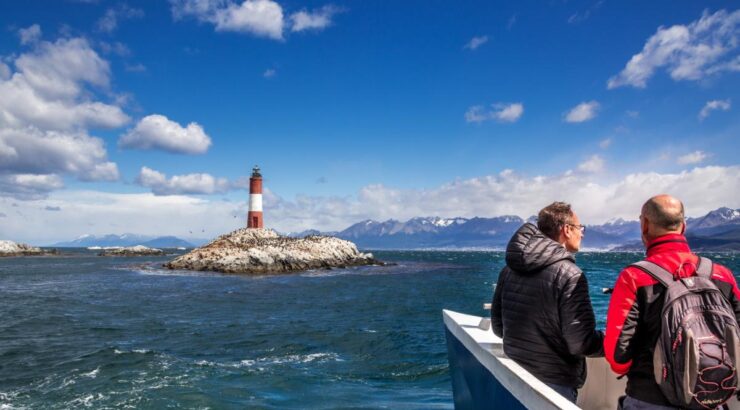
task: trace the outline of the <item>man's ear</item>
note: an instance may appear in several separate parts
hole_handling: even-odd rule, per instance
[[[686,228],[686,222],[684,222],[686,221],[682,222],[681,231],[682,236],[685,232]]]
[[[641,222],[641,231],[643,235],[644,236],[646,236],[648,234],[649,230],[649,222],[647,218],[643,217],[640,222]]]

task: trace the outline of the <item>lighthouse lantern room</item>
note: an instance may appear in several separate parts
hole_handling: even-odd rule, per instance
[[[255,165],[250,180],[250,186],[249,209],[247,217],[247,228],[263,228],[262,192],[262,178],[259,167]]]

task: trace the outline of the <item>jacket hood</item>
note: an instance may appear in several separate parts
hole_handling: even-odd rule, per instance
[[[546,236],[533,223],[526,223],[518,229],[509,242],[506,249],[506,264],[513,270],[520,273],[527,273],[540,270],[556,262],[567,259],[575,263],[575,258],[573,254],[567,251],[564,246]]]

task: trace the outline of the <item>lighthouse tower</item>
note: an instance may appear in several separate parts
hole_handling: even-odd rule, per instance
[[[259,167],[255,165],[250,180],[250,188],[249,209],[247,217],[247,228],[263,228],[262,196],[262,178]]]

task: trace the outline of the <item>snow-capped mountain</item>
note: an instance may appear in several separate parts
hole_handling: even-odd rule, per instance
[[[725,207],[723,207],[710,212],[705,216],[698,218],[691,218],[687,220],[687,230],[702,230],[710,228],[723,227],[734,225],[740,225],[740,209],[732,209]]]

